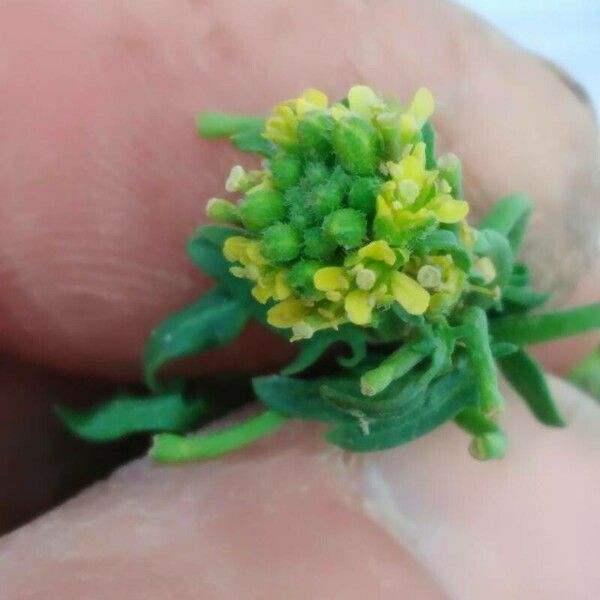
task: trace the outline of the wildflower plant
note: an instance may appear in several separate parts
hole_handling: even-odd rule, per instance
[[[532,206],[527,196],[514,195],[499,200],[476,228],[467,221],[470,206],[463,196],[461,163],[453,153],[437,156],[431,119],[435,99],[422,87],[407,106],[361,85],[352,87],[342,101],[330,103],[324,92],[308,88],[300,97],[279,104],[268,119],[205,112],[199,119],[199,133],[208,138],[228,137],[239,149],[263,156],[259,170],[234,165],[224,185],[229,198],[210,198],[206,211],[214,224],[201,227],[187,245],[191,260],[215,279],[217,286],[192,305],[163,321],[151,334],[144,353],[144,377],[154,396],[143,400],[124,395],[86,414],[60,409],[61,416],[74,432],[89,439],[108,440],[137,431],[159,431],[149,454],[160,461],[184,461],[223,454],[270,433],[291,417],[326,422],[328,441],[347,450],[363,453],[402,445],[452,420],[471,437],[470,452],[477,459],[502,458],[508,445],[501,425],[504,403],[497,384],[497,367],[542,423],[556,427],[565,425],[550,394],[542,369],[523,347],[600,327],[600,303],[552,313],[531,312],[546,302],[549,296],[531,289],[529,267],[517,258]],[[161,379],[158,372],[168,362],[232,343],[252,318],[298,346],[297,358],[279,373],[252,379],[254,394],[268,409],[257,416],[221,431],[190,437],[179,435],[220,412],[222,397],[190,392],[184,382]]]

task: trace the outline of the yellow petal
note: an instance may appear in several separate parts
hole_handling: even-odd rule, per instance
[[[251,293],[252,295],[259,303],[264,304],[272,298],[272,289],[270,286],[266,286],[258,283],[252,288]]]
[[[467,202],[463,200],[455,200],[449,195],[440,195],[432,200],[427,206],[428,209],[432,211],[441,223],[450,224],[456,223],[464,219],[467,215],[469,211],[469,206]]]
[[[295,298],[288,298],[269,309],[267,313],[267,320],[270,325],[279,328],[288,328],[292,327],[304,318],[308,312],[308,308],[302,301]]]
[[[275,292],[274,297],[278,300],[284,300],[290,296],[292,292],[286,281],[286,270],[281,270],[276,274],[275,279],[274,286]]]
[[[352,86],[347,95],[349,106],[351,111],[356,113],[367,119],[371,119],[373,116],[373,108],[384,107],[382,100],[379,97],[370,87],[362,85]]]
[[[246,238],[241,236],[231,236],[225,240],[223,248],[223,253],[226,259],[231,262],[241,261],[242,258],[245,257],[247,247],[250,241]]]
[[[354,290],[346,296],[345,305],[346,314],[351,322],[357,325],[366,325],[370,323],[372,314],[372,307],[369,301],[369,294],[363,290]]]
[[[422,314],[427,310],[430,299],[430,294],[415,280],[403,273],[395,271],[392,275],[391,284],[392,292],[397,302],[410,314],[417,315]]]
[[[323,92],[317,89],[309,88],[304,90],[301,98],[314,106],[314,108],[326,109],[328,105],[328,99],[327,95]]]
[[[368,258],[386,263],[391,266],[396,262],[396,254],[385,240],[376,240],[364,246],[357,251],[360,258]]]
[[[249,262],[254,265],[261,266],[267,264],[267,260],[263,257],[260,251],[260,243],[256,240],[248,242],[246,249],[246,254],[249,259]]]
[[[433,113],[435,109],[435,102],[433,96],[429,90],[423,87],[416,92],[410,106],[409,111],[420,123],[421,127],[425,122]]]
[[[316,288],[321,291],[340,290],[348,289],[349,285],[345,270],[340,267],[325,267],[320,269],[314,274],[313,281]]]

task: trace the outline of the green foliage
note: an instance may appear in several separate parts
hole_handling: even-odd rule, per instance
[[[517,254],[522,244],[523,238],[532,209],[532,202],[526,195],[516,194],[498,200],[479,224],[480,229],[494,230],[507,238],[515,255]]]
[[[537,362],[529,354],[522,350],[517,351],[499,359],[499,364],[503,374],[515,390],[523,399],[540,422],[550,426],[561,427],[565,425],[564,421],[561,417],[549,390],[543,371]]]
[[[78,411],[65,407],[55,407],[57,414],[70,431],[84,439],[96,442],[110,442],[135,433],[163,431],[184,431],[196,425],[208,408],[202,397],[189,402],[184,399],[180,391],[176,390],[167,392],[147,398],[122,393],[90,411]]]
[[[149,388],[156,391],[161,387],[157,377],[158,370],[170,361],[199,354],[209,349],[222,347],[233,341],[246,325],[249,315],[244,304],[220,288],[216,288],[201,297],[198,301],[171,315],[151,332],[145,347],[143,357],[145,380]]]

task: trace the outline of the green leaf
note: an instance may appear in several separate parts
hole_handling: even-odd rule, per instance
[[[573,383],[593,396],[596,400],[600,400],[600,346],[581,361],[569,374],[568,377]]]
[[[422,401],[409,412],[398,418],[364,419],[339,425],[327,434],[328,441],[345,449],[357,452],[363,452],[383,450],[403,444],[422,436],[452,419],[466,406],[475,402],[477,393],[472,384],[471,377],[468,371],[455,368],[453,371],[435,381]]]
[[[496,202],[488,213],[482,220],[479,225],[479,229],[488,229],[493,230],[501,234],[507,238],[514,253],[516,255],[522,243],[523,238],[532,209],[532,202],[527,196],[520,194],[515,194],[501,199]]]
[[[97,442],[110,442],[135,433],[163,431],[184,431],[195,425],[208,408],[203,399],[187,402],[179,392],[170,392],[158,396],[142,398],[125,394],[121,394],[89,411],[76,411],[66,407],[55,407],[58,416],[71,432],[84,439]]]
[[[254,389],[258,399],[271,409],[292,417],[311,420],[318,420],[326,422],[350,421],[355,422],[356,418],[347,412],[332,405],[321,398],[320,393],[321,386],[329,381],[328,377],[310,380],[297,379],[275,375],[255,378],[253,382]]]
[[[195,303],[172,315],[156,327],[151,333],[144,349],[143,359],[145,381],[153,391],[161,387],[157,377],[158,371],[169,361],[198,354],[206,350],[224,346],[230,343],[240,334],[248,319],[249,315],[243,304],[220,288],[215,288],[204,295]]]
[[[550,392],[543,372],[538,363],[522,349],[498,360],[502,372],[514,389],[524,400],[538,420],[547,425],[557,427],[562,427],[566,424],[560,415]]]
[[[475,247],[475,252],[480,256],[486,256],[490,258],[494,264],[497,274],[493,284],[503,287],[507,282],[511,274],[513,266],[513,254],[507,238],[502,234],[492,229],[484,229],[478,231]]]
[[[426,164],[426,169],[431,170],[435,169],[437,165],[436,156],[436,142],[435,131],[431,123],[427,121],[421,130],[422,139],[426,146],[425,154]]]
[[[456,235],[451,231],[439,229],[433,232],[418,242],[415,246],[415,250],[417,254],[422,255],[438,252],[443,252],[451,255],[454,261],[459,268],[468,272],[471,267],[471,259],[468,252],[460,243]]]
[[[271,142],[262,136],[263,130],[262,128],[258,129],[247,129],[238,133],[237,133],[230,138],[233,144],[239,149],[245,152],[254,153],[267,157],[271,157],[275,154],[276,148]]]
[[[337,330],[329,329],[316,332],[312,338],[300,342],[300,351],[294,360],[280,372],[284,375],[293,375],[305,370],[319,360],[330,347],[336,344],[343,343],[349,346],[353,355],[349,357],[339,357],[338,362],[346,368],[351,368],[357,365],[366,355],[366,347],[368,336],[366,330],[349,325],[344,325]]]
[[[266,120],[262,117],[258,117],[243,115],[228,114],[214,111],[208,111],[200,114],[197,121],[197,128],[199,136],[210,139],[228,137],[247,130],[264,130]]]
[[[600,328],[600,302],[565,310],[542,314],[521,314],[495,318],[490,321],[490,331],[496,341],[505,342],[521,345],[531,345],[564,337],[568,337],[580,334]]]
[[[528,287],[522,286],[507,285],[502,288],[502,300],[523,309],[530,309],[538,307],[542,305],[548,301],[551,295],[550,293],[543,293],[537,292]]]
[[[194,436],[185,437],[167,433],[155,436],[149,453],[150,457],[159,462],[166,463],[180,463],[213,458],[244,447],[274,432],[286,422],[286,417],[274,411],[266,411],[239,423],[215,432],[202,433]]]
[[[497,343],[492,343],[491,346],[492,356],[496,359],[506,356],[515,352],[519,350],[519,346],[508,343],[501,342]]]

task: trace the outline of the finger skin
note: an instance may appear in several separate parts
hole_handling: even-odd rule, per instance
[[[166,468],[153,466],[146,460],[129,465],[109,479],[45,517],[0,541],[0,598],[8,600],[58,598],[65,600],[116,600],[219,599],[262,600],[333,598],[342,600],[389,599],[441,600],[445,597],[403,549],[362,513],[354,482],[342,461],[341,453],[324,448],[315,429],[292,425],[277,436],[245,453],[223,460],[190,466]]]
[[[536,423],[508,390],[505,424],[512,443],[506,460],[482,464],[467,456],[468,437],[451,424],[400,449],[358,457],[345,456],[320,442],[321,430],[293,422],[274,437],[235,455],[207,463],[173,467],[154,466],[145,459],[134,463],[49,514],[0,540],[0,598],[13,600],[57,598],[69,600],[194,598],[256,600],[332,598],[336,600],[458,598],[465,600],[520,598],[531,600],[595,599],[600,592],[596,561],[600,548],[600,531],[595,512],[599,489],[596,473],[599,450],[600,413],[591,400],[564,383],[551,382],[570,427],[553,431]]]
[[[597,231],[598,152],[597,137],[590,111],[552,71],[516,48],[459,8],[437,1],[322,2],[307,0],[291,19],[287,5],[270,0],[253,3],[226,1],[175,3],[166,1],[82,3],[73,1],[29,4],[10,0],[0,7],[0,36],[3,40],[3,58],[0,64],[0,127],[3,133],[0,187],[1,344],[6,352],[68,371],[124,378],[138,377],[140,349],[150,328],[165,315],[196,297],[209,283],[184,257],[183,242],[203,220],[205,199],[220,193],[229,167],[239,160],[250,166],[253,159],[237,157],[225,144],[197,140],[193,123],[197,111],[209,108],[264,113],[278,100],[298,93],[306,85],[324,88],[335,99],[354,83],[364,82],[406,98],[419,86],[428,85],[438,97],[437,124],[443,148],[454,150],[464,160],[468,197],[476,204],[475,214],[499,196],[516,190],[531,194],[538,206],[526,252],[535,260],[538,285],[564,293],[592,262]],[[255,369],[278,357],[280,350],[263,337],[241,363]]]

